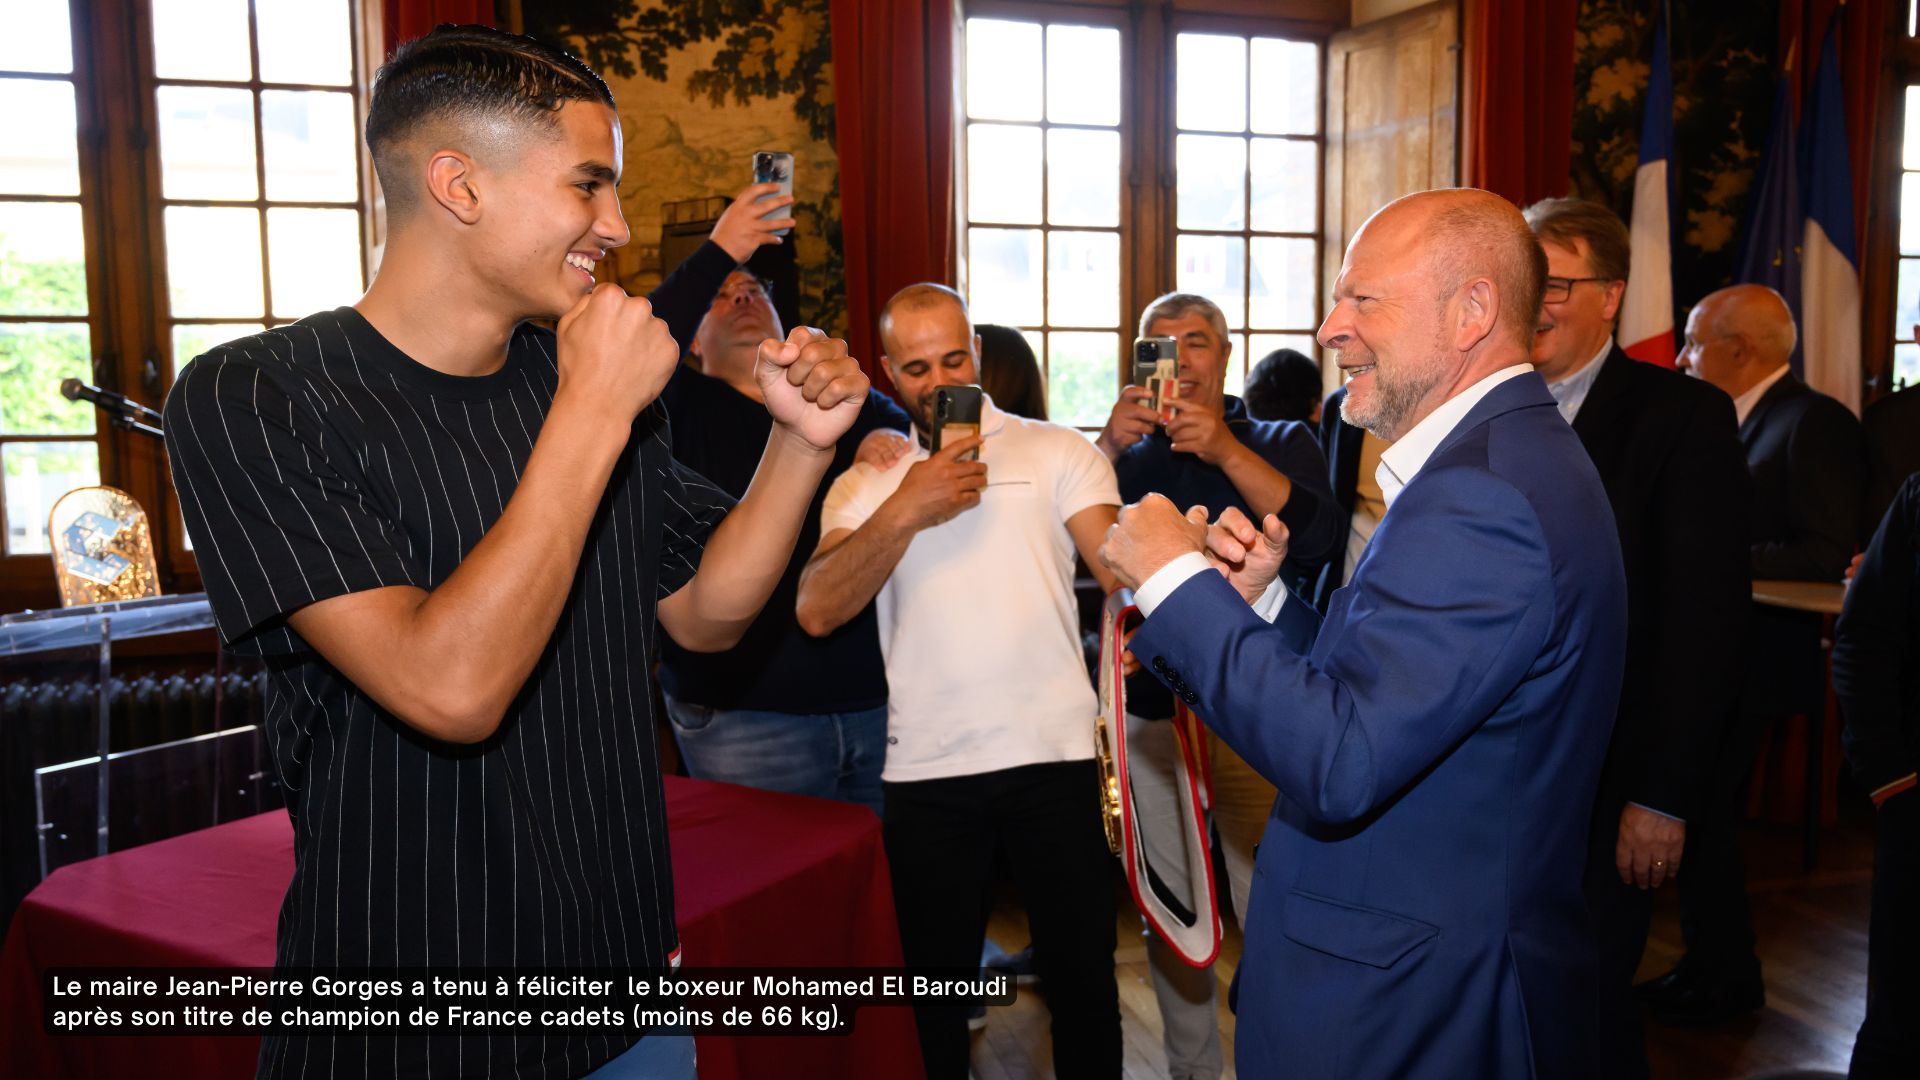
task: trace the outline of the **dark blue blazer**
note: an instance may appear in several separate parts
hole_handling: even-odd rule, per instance
[[[1608,499],[1591,461],[1534,372],[1500,384],[1469,412],[1396,499],[1346,587],[1334,592],[1324,624],[1303,599],[1289,596],[1273,626],[1261,621],[1216,574],[1187,580],[1146,621],[1131,647],[1280,793],[1258,854],[1238,988],[1236,1056],[1243,1076],[1557,1078],[1596,1075],[1595,949],[1582,890],[1588,825],[1623,673],[1627,611],[1622,556]]]

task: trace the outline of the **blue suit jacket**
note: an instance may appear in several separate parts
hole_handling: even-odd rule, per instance
[[[1316,1077],[1558,1077],[1595,1075],[1595,952],[1581,887],[1590,812],[1614,717],[1624,660],[1626,606],[1621,554],[1607,496],[1588,456],[1535,373],[1503,382],[1473,408],[1398,496],[1346,587],[1334,593],[1323,625],[1304,599],[1289,596],[1273,626],[1264,622],[1214,573],[1187,580],[1146,621],[1131,647],[1280,793],[1258,854],[1239,981],[1237,1057],[1242,1075]]]

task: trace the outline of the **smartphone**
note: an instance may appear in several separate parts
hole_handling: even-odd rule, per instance
[[[979,434],[982,403],[982,390],[977,385],[941,386],[936,391],[934,421],[930,438],[932,452],[937,453],[943,444]],[[961,460],[978,460],[978,447],[969,451]]]
[[[793,192],[793,156],[790,152],[762,151],[754,153],[752,161],[753,182],[757,184],[764,183],[780,183],[780,192],[762,198],[772,198],[783,195],[791,196]],[[791,215],[791,204],[762,214],[762,219],[786,217]],[[791,229],[775,230],[775,235],[784,236],[790,233]]]
[[[1150,407],[1158,414],[1163,425],[1172,418],[1175,403],[1179,396],[1178,361],[1178,344],[1175,338],[1169,336],[1139,337],[1134,344],[1133,371],[1132,383],[1145,389],[1151,394]]]

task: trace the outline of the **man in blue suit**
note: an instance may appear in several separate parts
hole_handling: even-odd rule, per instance
[[[1238,995],[1238,1066],[1250,1076],[1552,1078],[1596,1074],[1595,954],[1582,888],[1589,820],[1623,670],[1626,615],[1623,563],[1606,493],[1588,456],[1529,363],[1545,270],[1543,253],[1516,208],[1484,191],[1455,190],[1411,195],[1379,211],[1352,240],[1319,339],[1349,374],[1346,418],[1391,441],[1378,474],[1389,508],[1348,585],[1333,595],[1325,621],[1272,580],[1287,534],[1271,515],[1258,529],[1235,511],[1207,528],[1205,507],[1182,514],[1157,496],[1124,510],[1101,553],[1149,615],[1129,647],[1280,792],[1257,861]]]

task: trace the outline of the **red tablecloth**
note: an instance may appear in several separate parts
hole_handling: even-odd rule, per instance
[[[277,913],[292,874],[292,832],[284,812],[274,812],[75,864],[56,871],[27,897],[15,915],[0,957],[0,1069],[6,1077],[248,1077],[254,1073],[257,1037],[51,1037],[42,1028],[41,974],[49,968],[97,966],[272,966]],[[901,956],[878,820],[864,807],[667,777],[666,792],[680,932],[687,966],[901,966]],[[701,1077],[918,1077],[920,1064],[911,1011],[903,1008],[865,1008],[846,1037],[782,1038],[698,1038]]]

